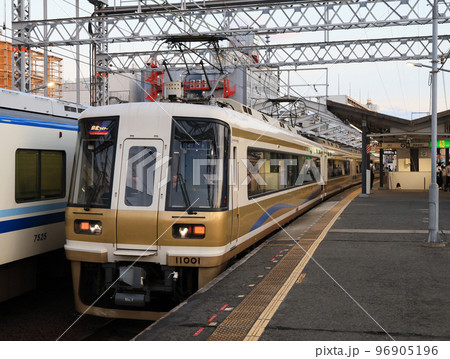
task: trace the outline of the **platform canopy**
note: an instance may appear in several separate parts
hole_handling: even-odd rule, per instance
[[[377,141],[390,142],[405,142],[409,143],[429,141],[431,134],[431,116],[426,116],[413,120],[409,120],[372,111],[328,100],[327,103],[327,109],[336,116],[346,123],[361,129],[365,120],[367,128],[367,135]],[[438,113],[438,138],[450,138],[450,110]]]

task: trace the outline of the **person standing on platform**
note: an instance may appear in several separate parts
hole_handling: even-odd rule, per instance
[[[450,186],[450,162],[445,168],[443,172],[446,174],[446,183],[444,189],[444,191],[447,191],[449,186]]]
[[[374,179],[375,173],[374,174],[375,170],[373,162],[373,160],[371,160],[370,163],[370,175],[371,177],[370,188],[372,191]]]
[[[441,189],[443,188],[442,175],[442,169],[440,164],[438,163],[436,170],[437,174],[436,172],[437,178],[437,182],[439,189]]]
[[[444,189],[446,185],[447,181],[446,167],[445,167],[444,163],[442,163],[441,168],[442,185],[442,189]]]

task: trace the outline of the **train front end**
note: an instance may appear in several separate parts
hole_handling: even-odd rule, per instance
[[[66,211],[66,257],[71,260],[76,307],[78,311],[101,316],[156,320],[167,308],[167,304],[184,298],[206,283],[221,271],[232,246],[230,229],[233,225],[228,193],[228,167],[230,132],[228,125],[220,120],[197,116],[203,106],[147,103],[108,106],[91,109],[79,120],[79,135],[68,207]]]

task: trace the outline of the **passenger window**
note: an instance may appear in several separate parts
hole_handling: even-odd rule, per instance
[[[157,152],[155,147],[134,146],[130,148],[129,152],[128,161],[126,185],[125,198],[125,204],[128,206],[136,206],[147,207],[152,204],[153,199],[156,159]]]
[[[17,203],[29,201],[46,200],[57,198],[61,198],[65,196],[65,151],[32,150],[24,149],[18,149],[16,153],[15,186],[15,198]]]
[[[250,198],[280,190],[287,189],[316,182],[320,183],[321,179],[320,172],[320,158],[291,153],[273,151],[253,148],[249,147],[247,151],[247,177],[248,197]]]

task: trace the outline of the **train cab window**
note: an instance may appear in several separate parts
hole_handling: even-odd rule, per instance
[[[166,209],[182,211],[188,210],[205,211],[224,210],[228,208],[228,165],[230,141],[230,130],[228,126],[220,121],[212,119],[186,118],[174,117],[173,122],[170,158],[170,177],[171,181],[168,185]]]
[[[156,153],[156,148],[152,147],[136,146],[130,148],[129,152],[125,196],[125,204],[128,206],[142,206],[147,207],[151,205],[153,201],[153,194],[155,173]]]
[[[89,208],[110,208],[112,196],[112,186],[115,163],[114,159],[116,150],[119,118],[115,117],[84,118],[79,121],[79,132],[77,150],[74,165],[69,201],[70,206]]]
[[[45,200],[57,198],[61,198],[65,196],[65,184],[66,178],[65,174],[66,160],[66,156],[64,151],[18,149],[16,153],[15,186],[15,198],[17,203],[29,201]]]

